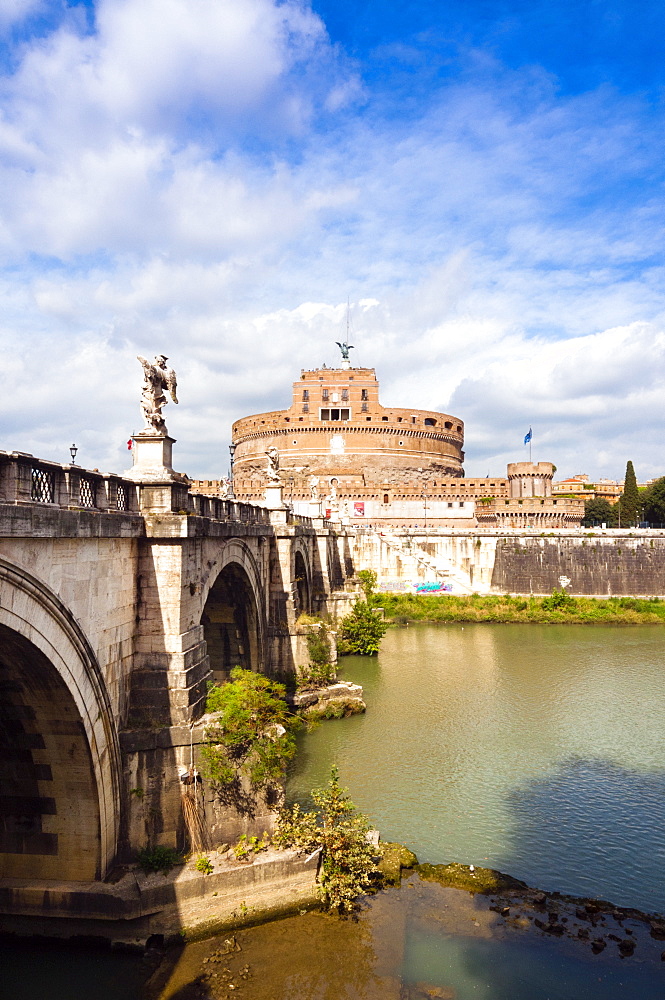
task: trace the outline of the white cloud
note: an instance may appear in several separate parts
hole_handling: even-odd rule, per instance
[[[45,0],[0,0],[0,29],[5,29],[10,27],[23,21],[44,7]]]
[[[168,408],[180,468],[201,476],[219,473],[230,423],[243,413],[289,405],[290,385],[301,367],[332,360],[345,329],[345,297],[351,296],[355,361],[378,368],[386,404],[449,408],[467,422],[467,470],[499,474],[532,422],[536,441],[562,469],[620,474],[628,456],[646,473],[660,471],[663,347],[662,204],[654,197],[660,120],[642,103],[603,91],[561,100],[551,79],[536,70],[513,75],[491,66],[491,88],[482,74],[444,85],[414,114],[389,114],[347,60],[329,44],[323,24],[304,3],[257,0],[99,0],[92,34],[67,21],[48,37],[27,42],[17,71],[0,82],[0,253],[5,262],[1,354],[3,445],[63,459],[73,437],[82,447],[81,462],[119,469],[128,458],[120,448],[138,421],[139,354],[166,351],[179,373],[182,405]],[[35,393],[35,357],[48,373]]]

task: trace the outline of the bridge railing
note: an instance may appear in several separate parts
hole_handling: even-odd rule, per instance
[[[207,517],[217,520],[232,520],[246,523],[269,524],[270,520],[269,510],[257,505],[245,503],[192,492],[189,496],[194,513],[200,516]]]
[[[45,504],[68,509],[87,509],[118,513],[138,513],[139,505],[136,484],[117,475],[101,473],[97,470],[87,470],[75,465],[64,465],[46,460],[38,459],[29,453],[15,452],[0,452],[0,502],[11,504]]]
[[[114,513],[141,513],[147,498],[142,496],[141,490],[150,491],[155,484],[139,484],[119,476],[36,458],[29,453],[0,451],[0,503],[19,505],[41,504],[68,509],[86,509]],[[189,513],[217,520],[270,525],[270,511],[257,505],[190,492],[185,482],[172,483],[167,509],[177,513]]]

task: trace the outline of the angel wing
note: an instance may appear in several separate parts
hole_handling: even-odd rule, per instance
[[[179,403],[176,395],[177,385],[176,375],[173,369],[168,369],[165,375],[165,382],[168,390],[174,403]]]

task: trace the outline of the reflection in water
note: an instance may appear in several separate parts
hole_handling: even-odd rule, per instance
[[[365,685],[368,714],[325,724],[302,738],[303,754],[297,758],[290,781],[289,796],[304,799],[311,786],[325,782],[331,762],[339,761],[343,783],[387,839],[408,843],[424,861],[456,860],[500,868],[538,886],[583,895],[592,892],[621,904],[665,911],[665,880],[654,878],[654,859],[665,854],[665,798],[661,795],[665,763],[665,694],[661,666],[665,637],[659,627],[470,625],[414,626],[389,631],[378,659],[346,658],[344,676]]]
[[[77,1000],[84,997],[99,1000],[133,1000],[141,996],[141,987],[149,972],[140,956],[114,953],[106,950],[62,945],[45,941],[15,940],[6,937],[0,943],[0,997],[4,1000]]]
[[[641,1000],[663,1000],[663,981],[658,944],[635,925],[631,929],[636,938],[638,958],[622,961],[613,942],[600,957],[592,953],[589,941],[553,939],[537,930],[527,919],[521,926],[511,926],[490,909],[487,899],[412,878],[400,889],[385,892],[367,902],[357,920],[341,919],[314,912],[239,932],[236,936],[242,950],[217,964],[205,963],[219,947],[220,939],[189,945],[185,949],[160,1000],[220,1000],[229,996],[228,983],[236,987],[232,995],[259,1000],[478,1000],[616,1000],[638,996]],[[247,969],[247,981],[238,974]]]

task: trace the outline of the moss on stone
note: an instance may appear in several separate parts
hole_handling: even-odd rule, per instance
[[[522,890],[528,888],[525,883],[493,869],[476,867],[472,872],[470,866],[457,863],[452,863],[445,865],[420,864],[415,867],[421,879],[428,881],[435,881],[445,886],[462,889],[475,893],[488,894],[511,890]]]
[[[389,842],[383,842],[378,845],[382,853],[381,859],[377,865],[384,886],[400,886],[402,869],[414,869],[418,864],[418,860],[415,854],[403,845]]]
[[[304,716],[311,721],[346,718],[355,714],[363,714],[366,710],[366,705],[361,699],[332,699],[320,705],[310,706],[302,710]]]

